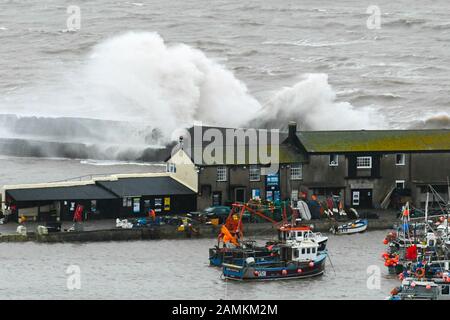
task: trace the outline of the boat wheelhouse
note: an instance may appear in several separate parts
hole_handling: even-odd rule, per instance
[[[300,242],[305,240],[309,240],[311,239],[315,241],[319,245],[318,250],[321,251],[325,250],[328,239],[328,237],[322,235],[321,233],[312,231],[311,227],[307,226],[296,226],[287,225],[281,226],[278,230],[278,239],[283,242],[295,240]]]

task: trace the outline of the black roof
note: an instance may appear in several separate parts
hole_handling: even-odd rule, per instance
[[[195,192],[181,183],[168,176],[154,176],[152,177],[120,178],[114,181],[97,181],[97,184],[110,191],[120,197],[133,196],[176,195],[193,195]]]
[[[72,200],[85,200],[116,199],[115,195],[96,185],[91,184],[89,185],[72,186],[54,187],[28,188],[20,189],[14,189],[6,190],[6,193],[16,201],[41,201]]]

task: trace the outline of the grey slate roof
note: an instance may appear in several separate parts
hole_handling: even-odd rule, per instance
[[[116,199],[115,195],[100,187],[92,184],[92,185],[71,186],[57,187],[33,188],[6,190],[6,193],[16,201],[42,201],[73,200],[87,200]]]
[[[127,178],[123,178],[113,181],[97,181],[98,185],[115,194],[120,197],[133,196],[145,196],[168,195],[194,195],[195,192],[181,183],[168,176],[162,176],[158,177],[147,177]]]

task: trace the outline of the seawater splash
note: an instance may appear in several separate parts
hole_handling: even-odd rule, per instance
[[[201,121],[212,125],[235,126],[243,125],[260,107],[258,101],[249,94],[245,84],[235,78],[233,74],[222,66],[205,56],[203,52],[183,44],[169,45],[156,33],[139,33],[131,32],[105,41],[94,48],[84,73],[84,77],[90,87],[88,98],[91,102],[89,108],[86,112],[93,116],[103,119],[137,122],[145,122],[152,127],[156,127],[167,137],[175,129],[184,126],[190,126],[195,121]]]
[[[289,120],[295,120],[300,123],[303,130],[341,130],[350,129],[354,130],[363,129],[377,129],[384,128],[386,124],[385,118],[375,110],[369,107],[357,108],[346,102],[338,102],[336,94],[328,82],[328,76],[325,74],[309,74],[303,76],[303,79],[291,87],[287,87],[278,91],[265,106],[263,110],[256,120],[262,126],[266,126],[274,128],[285,128]]]
[[[95,46],[80,69],[73,71],[62,86],[41,92],[31,88],[17,100],[18,104],[0,105],[0,120],[1,126],[0,153],[13,154],[18,150],[26,156],[132,160],[147,160],[156,159],[156,149],[170,142],[171,134],[178,129],[191,126],[197,120],[205,124],[232,127],[250,127],[283,128],[290,119],[299,122],[304,129],[321,130],[348,129],[373,129],[383,127],[386,122],[376,111],[369,108],[356,108],[347,102],[339,102],[325,74],[306,74],[296,85],[280,89],[264,106],[248,92],[247,87],[223,66],[209,58],[201,51],[183,44],[168,45],[157,33],[143,32],[130,32],[106,40]]]
[[[411,129],[450,129],[450,114],[446,113],[439,113],[441,114],[433,115],[429,116],[422,120],[418,121],[417,121],[410,126]]]

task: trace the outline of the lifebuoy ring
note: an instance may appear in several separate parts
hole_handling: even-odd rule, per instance
[[[425,276],[425,272],[424,268],[418,268],[415,273],[416,277],[420,278],[419,279],[424,277]]]

